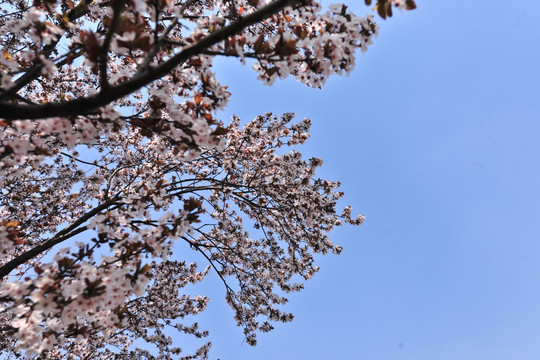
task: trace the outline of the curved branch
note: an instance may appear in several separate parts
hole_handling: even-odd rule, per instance
[[[128,95],[154,81],[165,76],[192,57],[201,53],[208,48],[229,37],[237,34],[246,28],[271,16],[286,7],[299,3],[304,0],[277,0],[244,17],[239,18],[231,24],[213,32],[192,45],[186,47],[172,58],[160,65],[149,69],[118,85],[109,87],[94,95],[65,102],[51,103],[36,105],[27,105],[4,103],[0,103],[0,110],[1,118],[11,121],[16,120],[25,120],[40,119],[60,116],[64,117],[71,116],[83,115]]]
[[[23,253],[2,266],[0,268],[0,279],[1,279],[8,275],[13,270],[41,253],[66,240],[88,229],[85,226],[78,228],[77,227],[115,203],[116,199],[115,199],[99,205],[86,213],[69,226],[60,231],[51,238],[43,243]]]

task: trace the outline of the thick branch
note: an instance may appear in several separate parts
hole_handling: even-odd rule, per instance
[[[300,2],[302,0],[276,0],[264,7],[244,17],[241,17],[231,24],[213,32],[192,45],[186,47],[172,58],[160,65],[149,69],[118,85],[109,87],[106,91],[102,91],[95,95],[64,102],[50,103],[39,105],[28,105],[0,103],[0,113],[2,118],[8,120],[39,119],[60,116],[70,116],[83,115],[128,95],[154,81],[165,76],[192,57],[201,53],[208,48],[231,36],[236,35],[244,29],[271,16],[286,7]]]
[[[60,231],[51,238],[43,243],[27,251],[13,259],[4,265],[0,267],[0,279],[1,279],[8,275],[13,270],[41,253],[66,240],[88,229],[86,226],[80,228],[76,228],[91,218],[115,203],[111,200],[102,204],[87,212],[72,224],[64,229]]]

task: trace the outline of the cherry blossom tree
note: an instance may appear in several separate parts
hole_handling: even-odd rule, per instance
[[[173,338],[176,331],[203,339],[209,332],[181,319],[205,310],[208,297],[186,295],[185,287],[199,282],[212,272],[222,281],[225,297],[249,344],[255,345],[257,333],[270,331],[274,322],[290,322],[293,316],[283,310],[287,294],[302,289],[302,282],[318,271],[313,254],[342,252],[328,237],[328,232],[344,223],[361,225],[363,216],[353,217],[350,207],[338,210],[339,183],[317,178],[315,172],[323,161],[314,157],[305,161],[297,148],[309,138],[310,120],[294,121],[292,113],[279,116],[265,113],[243,127],[237,117],[229,125],[216,118],[231,96],[212,71],[213,59],[229,56],[251,64],[261,80],[269,86],[278,78],[293,77],[311,87],[321,87],[330,75],[351,72],[358,49],[365,51],[378,30],[371,15],[357,18],[345,5],[332,5],[326,10],[313,0],[33,0],[2,0],[0,7],[0,335],[0,355],[6,358],[133,359],[207,358],[210,343],[204,343],[193,355],[183,354]],[[374,7],[383,19],[392,15],[392,7],[414,9],[413,0],[378,0]],[[180,243],[199,257],[199,263],[182,260],[184,255],[174,251]]]

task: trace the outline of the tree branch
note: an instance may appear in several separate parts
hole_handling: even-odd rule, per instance
[[[298,3],[303,0],[277,0],[244,17],[239,18],[231,24],[213,32],[192,45],[186,47],[176,55],[159,66],[149,69],[118,85],[109,87],[106,91],[90,96],[69,101],[36,105],[9,104],[4,102],[0,103],[1,118],[8,120],[40,119],[60,116],[64,117],[71,116],[83,115],[128,95],[148,84],[168,74],[178,66],[184,63],[190,58],[201,53],[206,49],[229,37],[237,34],[247,27],[265,19],[278,12],[284,8]]]
[[[115,203],[117,199],[113,199],[98,206],[83,215],[72,224],[64,229],[60,231],[51,238],[43,243],[23,253],[2,266],[0,268],[0,280],[6,276],[17,267],[25,263],[34,257],[60,243],[88,229],[86,226],[77,229],[77,227]]]

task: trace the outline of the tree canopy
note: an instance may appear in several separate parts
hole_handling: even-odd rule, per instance
[[[272,322],[291,322],[293,315],[282,310],[288,293],[302,289],[301,280],[309,280],[317,270],[313,254],[340,253],[342,248],[329,241],[328,232],[344,223],[360,225],[364,216],[353,217],[350,207],[338,210],[339,183],[317,178],[315,172],[322,162],[319,158],[303,159],[297,148],[309,138],[310,120],[293,121],[293,114],[265,114],[242,126],[237,117],[229,125],[218,119],[230,96],[226,85],[220,84],[211,68],[216,57],[232,57],[251,64],[264,84],[271,85],[276,79],[291,76],[310,87],[322,87],[330,75],[351,72],[358,49],[365,51],[378,31],[372,16],[357,17],[343,3],[324,10],[317,1],[293,0],[83,0],[76,2],[69,0],[3,0],[0,6],[0,305],[0,354],[7,357],[68,358],[207,358],[210,342],[193,354],[181,354],[181,347],[170,336],[174,331],[205,338],[209,333],[181,320],[205,309],[208,297],[187,295],[182,289],[214,272],[222,280],[226,299],[249,344],[255,345],[257,333],[273,330]],[[392,15],[392,7],[414,9],[413,0],[378,0],[374,7],[383,19]],[[173,251],[176,243],[183,243],[201,258],[201,264],[185,261]]]

